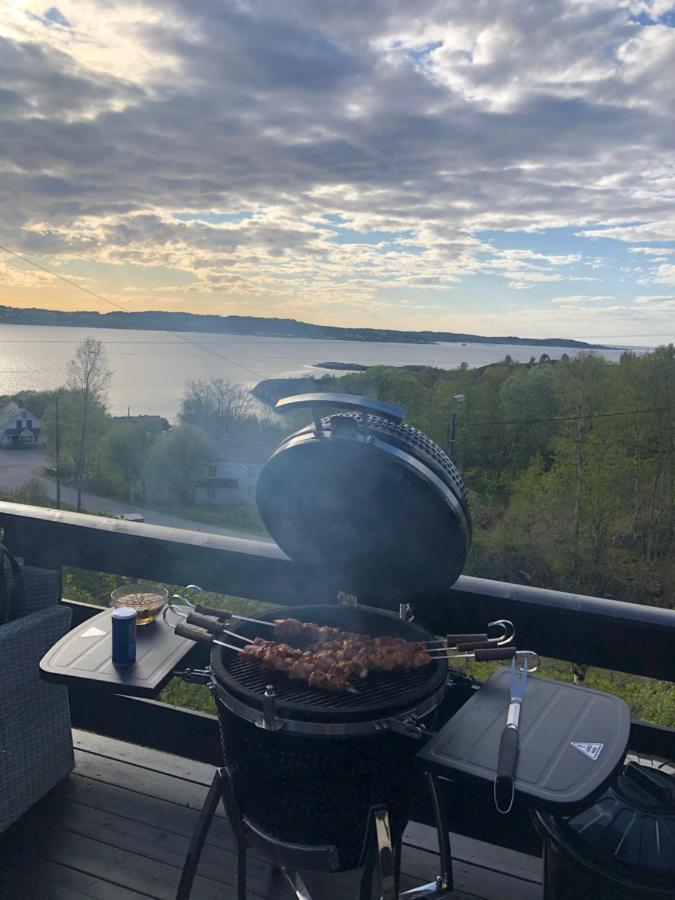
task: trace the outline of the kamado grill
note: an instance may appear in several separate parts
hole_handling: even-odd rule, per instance
[[[276,407],[287,412],[310,407],[315,423],[287,437],[267,463],[258,481],[257,502],[262,519],[282,549],[295,561],[336,574],[345,592],[335,606],[286,607],[250,620],[198,605],[175,631],[199,641],[214,641],[207,678],[217,705],[225,764],[214,784],[186,868],[179,896],[187,897],[208,822],[222,794],[241,847],[256,845],[282,866],[299,897],[310,897],[291,868],[320,868],[336,871],[366,866],[361,897],[370,897],[373,867],[380,873],[379,897],[395,898],[397,849],[409,817],[416,754],[422,738],[433,731],[437,710],[447,695],[448,667],[447,645],[411,619],[416,597],[449,588],[460,574],[471,539],[471,524],[463,481],[447,455],[425,435],[403,422],[403,409],[348,395],[315,394],[281,400]],[[273,638],[272,621],[287,617],[371,637],[396,637],[433,646],[431,663],[419,668],[371,672],[342,691],[320,689],[251,660],[239,652],[249,640]],[[515,650],[496,646],[499,638],[468,634],[465,649],[488,658],[509,658]],[[245,898],[245,851],[239,855],[239,898]],[[428,889],[439,897],[451,886],[441,878]],[[357,596],[365,596],[378,607],[357,605]],[[348,410],[322,418],[319,413],[327,408]]]

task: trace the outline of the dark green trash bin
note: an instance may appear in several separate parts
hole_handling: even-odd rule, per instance
[[[597,801],[582,812],[566,817],[534,812],[533,819],[544,843],[544,866],[545,900],[653,900],[660,898],[675,898],[675,764],[663,760],[639,758],[630,754],[619,775]]]

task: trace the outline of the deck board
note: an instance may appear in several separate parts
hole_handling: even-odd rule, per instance
[[[76,770],[0,838],[0,896],[9,900],[139,900],[143,898],[173,900],[184,856],[214,770],[207,765],[75,730]],[[464,837],[452,835],[455,900],[542,900],[541,860]],[[234,838],[224,814],[219,810],[208,836],[192,895],[195,900],[235,900],[236,864]],[[402,890],[435,879],[438,863],[433,828],[411,823],[405,835],[402,868]],[[252,900],[290,900],[291,894],[278,874],[260,855],[249,853],[249,895]],[[341,873],[331,876],[310,872],[304,877],[316,900],[347,900],[355,895],[358,873]]]

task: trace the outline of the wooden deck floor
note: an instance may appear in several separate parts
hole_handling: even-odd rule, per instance
[[[135,746],[75,731],[76,771],[0,838],[0,896],[5,900],[41,898],[45,900],[137,900],[150,897],[172,900],[195,821],[213,773],[209,766]],[[456,835],[453,840],[454,871],[457,900],[541,900],[541,860]],[[211,828],[192,895],[195,900],[234,900],[236,875],[234,845],[229,827],[221,812]],[[433,879],[437,873],[434,831],[421,825],[411,825],[406,834],[402,865],[404,890]],[[282,900],[292,896],[279,875],[262,859],[250,853],[249,897]],[[315,900],[347,900],[355,895],[356,873],[343,873],[333,876],[305,876]]]

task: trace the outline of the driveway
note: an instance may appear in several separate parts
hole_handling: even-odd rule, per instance
[[[165,514],[119,501],[106,498],[83,491],[82,498],[82,505],[88,512],[101,515],[118,516],[132,513],[141,515],[146,523],[221,535],[236,539],[247,540],[259,540],[271,542],[272,539],[255,534],[238,531]],[[76,489],[70,486],[62,485],[61,490],[61,499],[70,505],[75,506],[77,501]],[[56,486],[53,480],[42,477],[41,482],[50,497],[55,501],[56,493]]]
[[[40,476],[45,465],[45,453],[42,448],[14,450],[0,449],[0,489],[7,491],[13,491],[35,478]]]
[[[222,535],[236,539],[272,541],[262,536],[207,524],[146,509],[130,504],[85,492],[82,496],[82,506],[89,512],[116,517],[125,514],[135,513],[141,515],[147,523]],[[55,481],[44,476],[45,456],[44,450],[0,450],[0,490],[13,491],[32,480],[37,479],[48,496],[55,501],[56,495]],[[76,506],[76,491],[73,487],[61,485],[61,499],[72,506]]]

